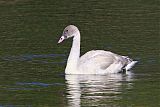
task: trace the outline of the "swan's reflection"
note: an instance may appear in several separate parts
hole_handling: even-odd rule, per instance
[[[113,74],[109,75],[66,75],[65,77],[67,85],[67,95],[68,103],[70,107],[79,107],[83,104],[84,105],[90,105],[95,106],[101,104],[102,104],[103,100],[111,101],[114,100],[114,101],[120,99],[120,95],[119,94],[123,92],[123,89],[130,88],[132,87],[131,82],[126,82],[132,80],[132,75],[130,74],[126,75],[122,74]]]

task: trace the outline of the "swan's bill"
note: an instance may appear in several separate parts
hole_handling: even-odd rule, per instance
[[[65,36],[61,36],[61,37],[58,42],[59,43],[63,42],[65,38],[63,37]]]

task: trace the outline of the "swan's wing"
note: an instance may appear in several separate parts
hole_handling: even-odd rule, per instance
[[[113,53],[109,51],[97,50],[93,50],[95,51],[90,51],[83,55],[79,60],[79,64],[78,64],[80,69],[82,69],[82,71],[88,70],[89,72],[92,71],[96,71],[93,73],[97,73],[95,72],[100,71],[99,73],[107,73],[105,72],[115,73],[119,72],[124,69],[128,70],[129,69],[137,62],[125,56],[121,56],[117,54]]]
[[[92,62],[92,65],[95,65],[101,68],[101,69],[105,69],[104,70],[109,67],[109,66],[117,61],[118,55],[117,55],[113,53],[108,51],[98,50],[92,50],[94,51],[90,51],[85,54],[82,56],[81,57],[79,63],[79,65],[91,64]]]
[[[89,60],[99,55],[105,55],[107,53],[105,52],[110,53],[111,53],[111,52],[100,50],[93,50],[91,51],[90,51],[84,54],[84,55],[80,57],[80,62],[83,62],[84,63]]]
[[[98,54],[100,55],[95,56],[95,58],[91,59],[93,61],[98,65],[100,69],[104,70],[108,68],[109,66],[115,62],[115,58],[112,56],[108,55],[104,55]]]

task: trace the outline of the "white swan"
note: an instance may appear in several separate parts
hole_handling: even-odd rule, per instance
[[[126,56],[121,56],[116,54],[109,51],[99,50],[93,50],[88,52],[82,56],[80,58],[80,33],[77,27],[73,25],[70,25],[65,28],[61,37],[58,42],[59,43],[63,42],[62,41],[71,37],[73,37],[73,41],[72,46],[68,59],[65,71],[66,74],[103,74],[114,73],[118,73],[122,71],[126,70],[126,71],[132,68],[137,61],[133,61],[133,60]]]

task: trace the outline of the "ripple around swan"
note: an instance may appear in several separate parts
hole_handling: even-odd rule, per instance
[[[16,82],[14,86],[7,86],[7,88],[5,89],[9,90],[13,90],[11,91],[16,90],[14,91],[23,90],[35,90],[43,88],[51,87],[64,86],[64,84],[60,83],[49,83],[35,82]]]
[[[17,82],[16,85],[25,86],[39,86],[43,87],[54,86],[58,86],[63,85],[65,84],[57,83],[49,83],[51,84],[47,83],[35,82]]]
[[[46,63],[55,64],[64,64],[66,61],[66,55],[64,54],[27,54],[29,55],[24,55],[16,56],[12,55],[14,56],[5,56],[0,58],[5,61],[11,61],[9,62],[16,61],[22,61],[33,62],[42,63],[46,64],[44,63],[48,64]],[[64,60],[60,60],[58,63],[57,59],[60,59],[61,58]]]

